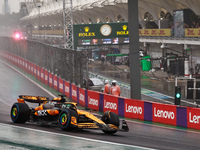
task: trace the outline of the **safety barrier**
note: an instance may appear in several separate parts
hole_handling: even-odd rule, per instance
[[[200,109],[196,108],[188,107],[180,107],[173,105],[163,104],[146,101],[131,99],[122,97],[118,97],[110,95],[88,90],[86,90],[76,86],[49,72],[43,68],[31,62],[13,54],[3,51],[0,54],[0,56],[6,59],[19,68],[25,72],[35,76],[36,79],[43,83],[48,85],[63,94],[70,98],[74,101],[83,106],[88,107],[92,109],[104,112],[108,110],[114,112],[120,116],[137,119],[155,122],[167,124],[177,126],[196,129],[200,129]]]

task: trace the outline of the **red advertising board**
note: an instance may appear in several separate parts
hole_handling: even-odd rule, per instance
[[[23,62],[21,56],[20,59],[20,68],[23,68]]]
[[[190,128],[196,129],[200,129],[200,109],[198,108],[194,108],[188,107],[187,110],[187,127]]]
[[[77,103],[77,85],[76,87],[73,83],[72,86],[72,100],[75,100]]]
[[[85,90],[81,88],[79,88],[79,104],[82,104],[80,105],[85,106]]]
[[[34,64],[34,76],[37,77],[37,65]]]
[[[28,71],[28,62],[29,61],[25,60],[25,68],[26,74]]]
[[[22,68],[25,72],[25,61],[22,57]]]
[[[54,75],[53,80],[53,88],[56,90],[58,90],[58,77]]]
[[[88,90],[88,107],[95,110],[99,110],[99,101],[100,93],[93,91]]]
[[[37,66],[37,79],[40,80],[40,68],[41,67]]]
[[[34,64],[32,63],[30,63],[31,69],[31,75],[34,75]]]
[[[44,82],[44,75],[45,77],[44,69],[42,68],[40,69],[41,73],[40,79],[43,84]]]
[[[15,56],[15,64],[17,67],[18,63],[18,56]]]
[[[110,95],[104,94],[104,105],[103,103],[104,107],[103,105],[104,112],[109,110],[110,111],[115,113],[118,114],[118,97]]]
[[[153,103],[152,102],[152,107],[153,111],[152,109],[153,115],[153,121],[156,122],[167,124],[176,125],[176,117],[177,119],[176,115],[177,117],[176,110],[176,106],[163,104]]]
[[[49,80],[49,73],[46,69],[44,72],[45,72],[45,77],[44,75],[45,79],[45,84],[47,84],[48,86]]]
[[[19,69],[20,66],[20,58],[21,57],[17,56],[17,60],[16,64]]]
[[[64,89],[63,80],[60,78],[58,79],[59,83],[59,92],[63,94],[64,93]]]
[[[143,121],[144,117],[144,101],[131,99],[125,99],[124,102],[124,116],[130,118],[138,119],[142,119]]]
[[[65,89],[64,87],[65,91],[65,95],[68,97],[70,97],[70,83],[66,81],[64,83]]]
[[[52,87],[53,81],[53,76],[50,72],[49,74],[49,86]]]

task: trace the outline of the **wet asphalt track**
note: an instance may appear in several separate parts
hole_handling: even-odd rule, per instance
[[[102,131],[98,130],[89,130],[73,131],[69,132],[63,131],[56,127],[47,127],[35,124],[28,123],[21,125],[12,123],[10,119],[10,109],[13,103],[15,102],[19,95],[23,94],[30,95],[37,95],[46,96],[51,98],[52,96],[47,93],[34,84],[26,78],[6,65],[0,61],[0,70],[1,74],[0,81],[0,123],[12,125],[17,126],[44,131],[55,133],[60,133],[66,135],[70,135],[74,136],[94,139],[99,140],[131,145],[164,150],[166,149],[171,150],[178,150],[176,149],[185,150],[195,150],[200,149],[200,132],[196,132],[184,130],[168,128],[167,127],[151,125],[151,124],[140,123],[133,121],[128,121],[130,131],[126,133],[120,132],[115,133],[117,134],[111,135],[105,135]],[[122,147],[118,149],[132,149],[134,148]],[[34,138],[38,138],[36,137],[40,134],[33,134]],[[103,149],[113,149],[111,144],[111,146]],[[84,149],[94,149],[94,147],[88,147]],[[2,134],[0,134],[0,139],[3,139]],[[77,149],[72,147],[69,149]],[[19,136],[26,136],[26,134],[22,135]],[[99,146],[95,148],[99,149]],[[0,129],[3,130],[3,128]],[[76,144],[73,145],[76,146]]]

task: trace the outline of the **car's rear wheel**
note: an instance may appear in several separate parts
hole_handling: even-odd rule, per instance
[[[77,114],[75,110],[67,109],[63,110],[62,110],[59,115],[58,120],[58,126],[63,130],[71,130],[72,128],[77,126]],[[73,121],[73,125],[72,123]]]
[[[11,109],[11,120],[15,123],[24,123],[28,120],[30,115],[30,111],[29,106],[25,103],[14,103]]]
[[[117,114],[109,111],[106,111],[102,117],[102,121],[103,121],[107,124],[112,124],[118,127],[119,129],[119,125],[120,123],[119,118]],[[117,130],[107,131],[108,130],[104,130],[102,131],[106,134],[113,134],[117,132]]]

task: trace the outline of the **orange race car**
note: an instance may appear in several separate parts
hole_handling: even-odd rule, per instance
[[[38,122],[43,124],[47,124],[56,123],[62,130],[83,129],[99,129],[103,131],[104,133],[108,134],[112,134],[117,132],[118,131],[123,131],[127,132],[129,129],[125,120],[120,121],[118,115],[112,112],[108,111],[107,111],[102,115],[104,116],[95,115],[90,112],[83,110],[78,109],[77,107],[77,103],[71,102],[66,102],[65,96],[64,95],[60,95],[60,97],[57,97],[52,100],[47,99],[49,98],[38,96],[34,96],[20,95],[18,101],[19,102],[14,103],[11,109],[11,118],[14,123],[24,123],[28,121],[31,122]],[[32,108],[28,106],[25,102],[38,103],[39,105],[38,107]],[[121,126],[120,124],[121,121]]]

